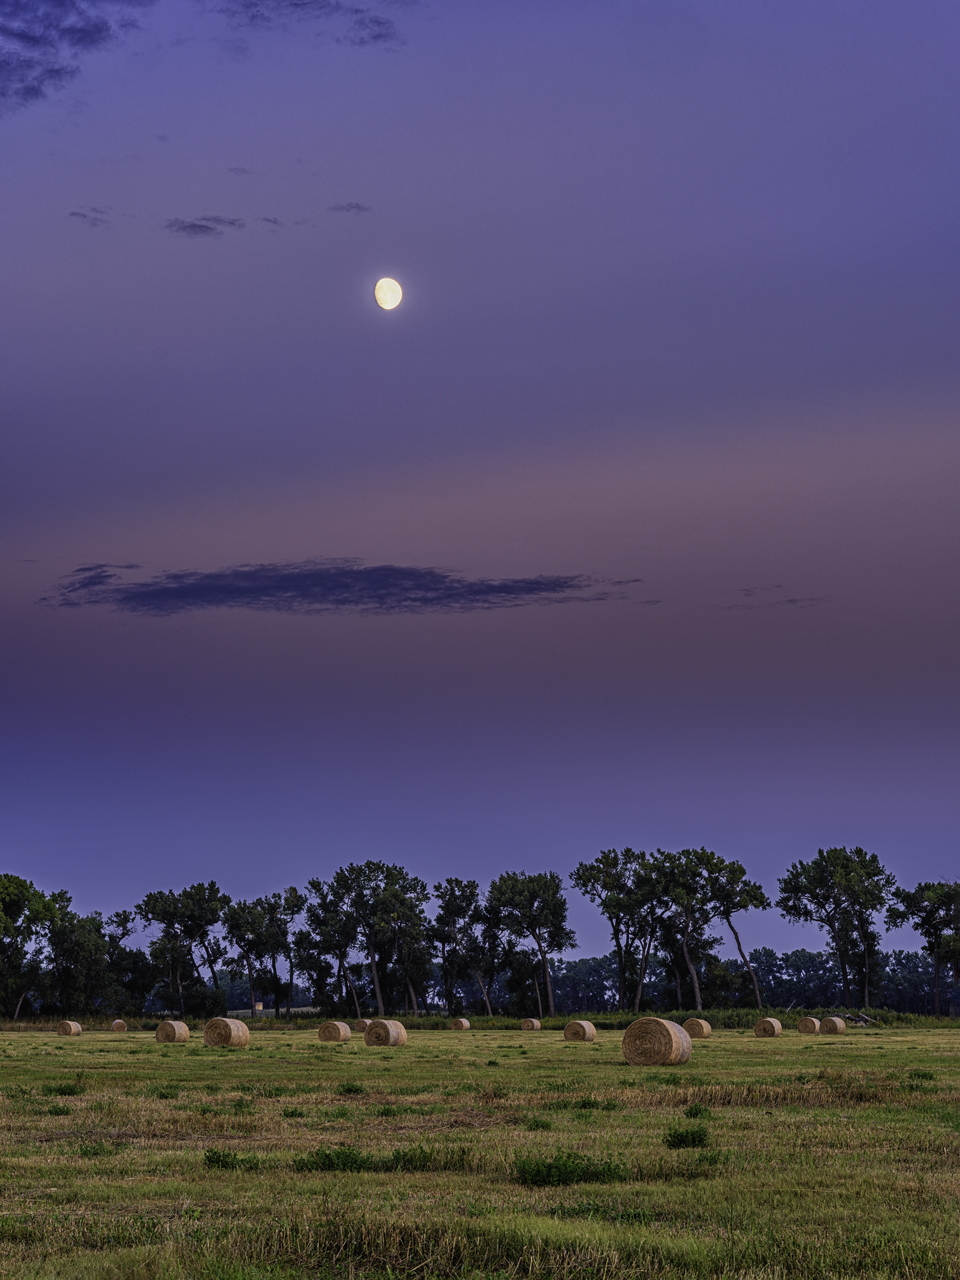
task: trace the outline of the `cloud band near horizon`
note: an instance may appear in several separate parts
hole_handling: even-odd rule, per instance
[[[117,570],[134,570],[138,565],[88,564],[62,577],[55,593],[40,602],[58,608],[103,605],[126,612],[160,617],[211,608],[239,608],[302,614],[335,613],[385,614],[474,611],[576,601],[591,602],[621,597],[625,582],[608,583],[583,575],[542,575],[524,578],[468,578],[451,570],[386,564],[366,566],[360,560],[320,558],[296,562],[245,564],[209,571],[196,570],[166,571],[143,580],[126,580]]]

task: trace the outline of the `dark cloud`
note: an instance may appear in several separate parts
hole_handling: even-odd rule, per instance
[[[220,229],[205,222],[186,220],[178,218],[170,219],[164,224],[165,228],[177,234],[196,238],[220,236],[224,233]]]
[[[329,211],[340,213],[357,214],[362,214],[370,211],[370,206],[354,201],[329,206]]]
[[[60,89],[79,73],[79,57],[112,44],[124,31],[136,27],[135,13],[156,4],[156,0],[0,0],[0,114],[35,102]],[[397,45],[404,41],[392,20],[365,6],[351,5],[338,0],[229,0],[215,7],[235,25],[250,28],[263,28],[294,20],[324,21],[332,27],[335,41],[356,47]],[[233,41],[230,49],[234,54],[245,52],[245,46]]]
[[[767,600],[748,599],[719,607],[728,610],[778,609],[787,608],[800,609],[813,607],[828,602],[828,597],[790,597]]]
[[[91,207],[88,209],[74,210],[69,213],[69,217],[81,222],[90,227],[97,227],[110,224],[106,215],[106,210]]]
[[[460,612],[624,597],[624,593],[611,585],[582,575],[543,575],[529,578],[471,579],[446,569],[385,565],[365,566],[361,561],[349,559],[319,559],[289,563],[245,564],[212,571],[165,571],[146,580],[126,581],[118,571],[139,568],[134,565],[93,564],[81,566],[60,580],[56,594],[40,602],[57,607],[105,605],[128,612],[161,616],[208,608],[237,608],[307,614],[348,612],[366,614]]]
[[[290,21],[326,21],[341,26],[340,33],[334,37],[338,42],[358,47],[378,45],[396,45],[404,42],[393,21],[367,7],[348,4],[338,0],[228,0],[217,7],[237,26],[263,28]]]
[[[246,226],[242,219],[225,217],[217,215],[208,215],[197,219],[190,220],[179,218],[170,219],[165,222],[165,228],[177,234],[197,238],[221,236],[224,228],[237,229],[242,229]]]
[[[228,172],[238,175],[246,175],[250,172],[247,168],[240,166],[233,166],[228,169]]]
[[[260,220],[261,221],[278,227],[283,225],[282,221],[279,218],[263,216]]]
[[[0,113],[40,100],[50,91],[60,88],[78,73],[77,57],[111,44],[122,31],[136,25],[133,13],[152,4],[156,0],[0,0]]]

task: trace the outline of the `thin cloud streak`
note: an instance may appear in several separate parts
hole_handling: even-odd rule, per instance
[[[332,613],[389,614],[455,613],[577,601],[590,602],[626,597],[622,588],[632,583],[610,583],[583,575],[542,575],[527,578],[471,579],[446,569],[389,565],[367,566],[355,559],[313,559],[301,562],[246,564],[210,571],[166,571],[145,580],[125,581],[117,571],[137,569],[136,565],[91,564],[79,567],[61,580],[55,594],[39,602],[62,609],[102,604],[129,613],[163,616],[211,608],[235,608],[303,614]]]

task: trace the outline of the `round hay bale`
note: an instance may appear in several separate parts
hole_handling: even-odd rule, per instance
[[[691,1038],[685,1028],[669,1020],[649,1017],[636,1020],[626,1029],[622,1044],[623,1055],[628,1063],[639,1066],[676,1065],[689,1062],[692,1052]]]
[[[127,1032],[127,1023],[119,1018],[112,1023],[112,1030],[115,1032]]]
[[[692,1018],[684,1021],[683,1028],[692,1039],[704,1039],[709,1038],[712,1034],[712,1027],[706,1020],[698,1018]]]
[[[80,1024],[74,1021],[65,1020],[58,1024],[57,1033],[60,1036],[77,1036],[82,1034],[82,1028]]]
[[[218,1017],[210,1020],[206,1025],[204,1033],[204,1042],[207,1047],[244,1048],[248,1046],[250,1036],[249,1027],[242,1020]]]
[[[580,1021],[569,1022],[564,1029],[564,1040],[579,1043],[590,1043],[596,1039],[596,1030],[593,1024],[588,1021]]]
[[[782,1026],[778,1019],[772,1018],[761,1018],[756,1024],[754,1030],[755,1036],[759,1038],[766,1038],[779,1037],[782,1033]]]
[[[178,1021],[163,1021],[158,1026],[155,1034],[158,1043],[167,1044],[175,1043],[177,1044],[186,1043],[189,1038],[189,1030],[185,1023]]]
[[[845,1034],[847,1029],[845,1021],[839,1017],[831,1016],[823,1019],[820,1025],[820,1034],[836,1034],[840,1035]]]
[[[336,1021],[327,1021],[320,1026],[318,1033],[319,1041],[325,1043],[341,1043],[351,1040],[351,1030],[347,1023]]]
[[[535,1018],[527,1018],[522,1021],[521,1028],[524,1031],[539,1031],[541,1028],[540,1020]]]
[[[811,1016],[807,1016],[798,1020],[797,1029],[800,1034],[819,1034],[821,1030],[821,1024],[819,1020]]]
[[[465,1031],[470,1029],[470,1024],[468,1019],[464,1018],[457,1018],[452,1021],[452,1029],[456,1031]]]
[[[369,1047],[401,1047],[407,1043],[407,1033],[403,1025],[393,1020],[377,1019],[370,1022],[364,1034],[364,1044]]]
[[[353,1030],[359,1034],[364,1034],[370,1025],[370,1020],[364,1019],[359,1019],[354,1023]]]

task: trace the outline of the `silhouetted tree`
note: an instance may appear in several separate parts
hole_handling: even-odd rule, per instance
[[[488,894],[488,901],[498,914],[507,932],[517,939],[528,937],[532,940],[540,957],[550,1016],[555,1013],[555,1003],[547,960],[549,955],[577,946],[575,935],[567,926],[568,905],[563,893],[563,879],[555,872],[529,874],[522,872],[506,872],[492,882]]]

